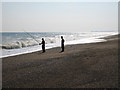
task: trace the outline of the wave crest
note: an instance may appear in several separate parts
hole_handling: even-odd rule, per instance
[[[14,49],[26,47],[31,46],[37,45],[39,44],[34,41],[25,41],[27,42],[23,41],[17,41],[15,42],[14,42],[2,45],[1,48],[4,49]]]

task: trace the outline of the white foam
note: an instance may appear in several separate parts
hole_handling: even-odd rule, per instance
[[[81,38],[75,39],[73,39],[74,38],[78,38],[71,35],[71,37],[73,37],[72,40],[71,41],[69,40],[65,41],[65,45],[77,44],[81,44],[90,43],[102,42],[107,41],[103,39],[99,39],[99,38],[111,35],[119,34],[117,33],[106,33],[108,34],[101,33],[97,33],[93,35],[87,33],[84,37],[80,39]],[[6,49],[0,50],[1,53],[2,51],[2,56],[0,56],[0,58],[9,57],[10,56],[14,56],[22,54],[30,53],[42,50],[41,46],[39,45],[35,45],[37,46],[31,46],[23,48],[13,49]],[[55,40],[56,39],[57,41],[57,42],[46,44],[46,49],[49,49],[55,47],[60,47],[61,43],[60,45],[60,39],[58,40],[59,37],[57,35],[57,39],[56,37],[55,39],[53,38],[50,39],[53,40],[54,39],[54,42]],[[68,36],[64,36],[65,40]],[[85,36],[90,35],[87,37]]]

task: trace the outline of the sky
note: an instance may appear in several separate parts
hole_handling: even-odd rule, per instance
[[[81,32],[100,31],[117,31],[118,29],[118,3],[116,2],[3,2],[2,5],[2,31],[5,32],[24,32],[24,30],[30,32]]]

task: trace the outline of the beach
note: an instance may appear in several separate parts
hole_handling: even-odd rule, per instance
[[[42,51],[39,51],[31,53],[20,55],[2,58],[2,88],[117,88],[118,86],[118,38],[115,34],[115,36],[106,37],[105,39],[107,40],[106,42],[102,42],[94,43],[83,44],[69,45],[65,46],[65,52],[61,53],[60,52],[61,48],[59,47],[54,48],[50,49],[47,49],[45,53],[42,53]]]

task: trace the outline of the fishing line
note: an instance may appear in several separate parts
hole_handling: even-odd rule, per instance
[[[32,37],[32,39],[33,39],[38,43],[39,43],[32,35],[24,30],[24,32],[28,34],[28,35]]]

